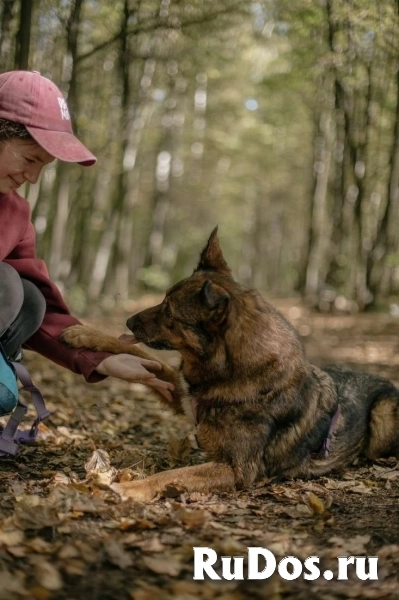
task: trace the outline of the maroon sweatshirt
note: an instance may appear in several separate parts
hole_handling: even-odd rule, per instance
[[[21,277],[29,280],[37,286],[45,297],[47,306],[45,316],[41,327],[27,342],[24,346],[75,372],[84,376],[87,381],[95,382],[105,378],[95,371],[98,364],[110,354],[106,353],[69,348],[58,339],[65,328],[80,322],[71,315],[57,287],[49,278],[47,268],[44,262],[36,257],[35,240],[35,231],[30,219],[30,208],[29,203],[15,192],[15,190],[5,194],[0,194],[0,260],[9,264],[18,272]]]

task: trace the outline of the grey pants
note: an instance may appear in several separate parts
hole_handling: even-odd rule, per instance
[[[17,356],[23,343],[29,339],[39,328],[44,318],[46,303],[43,295],[33,283],[20,277],[17,271],[4,262],[0,262],[0,341],[8,358],[13,359]]]

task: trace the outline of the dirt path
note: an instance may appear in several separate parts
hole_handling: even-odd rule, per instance
[[[189,428],[180,420],[163,411],[141,386],[108,381],[92,386],[30,352],[26,359],[36,383],[40,385],[53,414],[37,445],[22,448],[17,458],[0,459],[0,600],[32,599],[37,600],[193,600],[197,598],[226,600],[376,598],[399,599],[399,464],[394,460],[356,464],[336,478],[323,478],[313,481],[263,482],[250,492],[218,495],[180,494],[145,506],[121,501],[104,486],[112,475],[107,460],[127,478],[138,472],[146,474],[181,464],[199,463],[205,458],[190,446]],[[309,355],[315,363],[345,362],[356,368],[387,376],[399,383],[399,321],[381,315],[325,316],[311,314],[291,301],[278,304],[302,334]],[[212,547],[220,556],[247,556],[247,547],[268,548],[278,560],[291,555],[303,561],[310,556],[318,556],[321,574],[329,568],[335,576],[330,582],[322,576],[312,581],[300,577],[289,582],[277,574],[265,580],[193,581],[193,547]],[[357,579],[352,566],[348,568],[349,580],[337,580],[337,556],[378,556],[378,581]],[[121,332],[124,314],[112,318],[90,318],[109,331]],[[103,473],[94,480],[86,464],[94,452],[97,463],[103,460]]]

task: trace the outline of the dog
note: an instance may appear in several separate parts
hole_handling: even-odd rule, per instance
[[[306,478],[321,476],[350,464],[359,454],[371,459],[394,456],[399,458],[399,390],[387,379],[334,366],[321,369],[309,362],[298,334],[291,324],[255,290],[246,288],[235,281],[222,253],[215,227],[192,275],[170,288],[161,304],[142,311],[127,319],[127,326],[132,333],[131,340],[158,350],[179,350],[182,359],[179,373],[163,363],[163,371],[156,375],[176,385],[171,407],[175,412],[184,413],[195,425],[197,442],[212,462],[157,473],[142,480],[113,484],[112,488],[123,497],[148,502],[159,496],[168,485],[180,486],[189,492],[214,492],[247,489],[263,477]],[[63,340],[72,345],[117,353],[126,352],[148,358],[154,358],[136,347],[102,335],[83,326],[74,326],[64,333]]]

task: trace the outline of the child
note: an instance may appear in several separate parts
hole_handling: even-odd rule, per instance
[[[157,378],[151,371],[161,370],[161,365],[156,361],[150,361],[127,354],[114,355],[86,350],[69,348],[59,340],[62,330],[80,322],[71,315],[57,287],[49,278],[45,263],[36,257],[34,228],[30,220],[30,208],[28,202],[18,194],[17,189],[26,182],[36,183],[44,166],[56,159],[85,166],[93,165],[96,161],[95,157],[74,135],[66,102],[60,90],[48,79],[36,72],[12,71],[0,75],[0,342],[7,357],[13,359],[18,357],[22,345],[41,354],[56,363],[84,376],[88,382],[96,382],[107,376],[113,376],[129,382],[139,381],[158,390],[170,401],[172,385]]]

